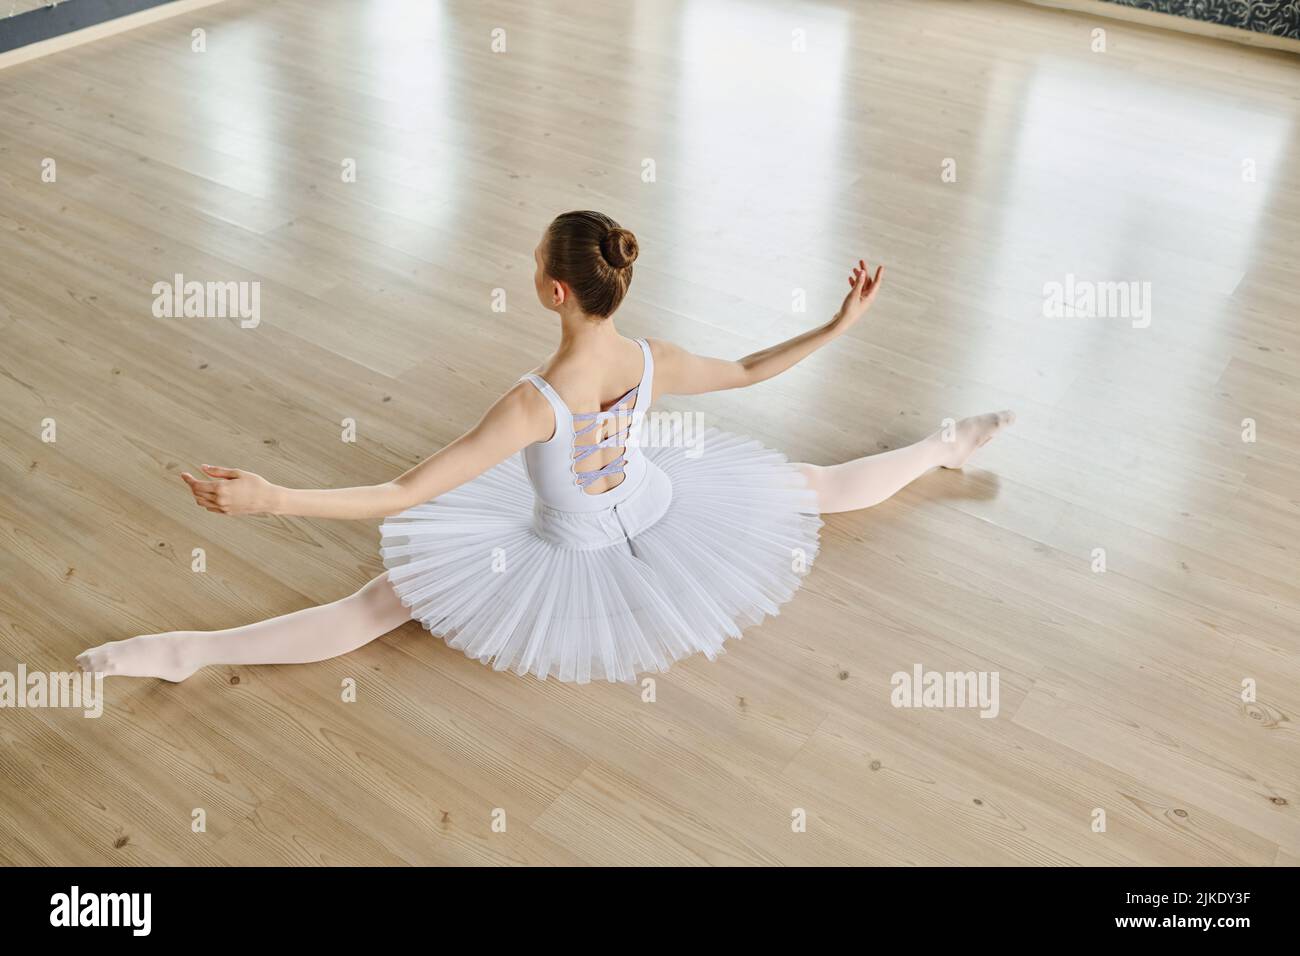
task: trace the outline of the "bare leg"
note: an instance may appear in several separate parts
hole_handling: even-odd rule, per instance
[[[829,513],[867,508],[886,500],[906,485],[935,467],[960,468],[977,448],[988,442],[1000,429],[1015,422],[1014,412],[1004,411],[966,418],[957,423],[951,441],[944,441],[942,431],[912,445],[833,466],[800,465],[810,485],[817,493],[820,512]]]
[[[95,647],[76,657],[82,671],[101,672],[108,676],[155,676],[171,681],[182,681],[203,666],[218,664],[268,664],[316,662],[348,653],[410,620],[409,610],[399,600],[384,573],[355,593],[332,603],[309,608],[248,625],[217,631],[180,631],[141,636]]]

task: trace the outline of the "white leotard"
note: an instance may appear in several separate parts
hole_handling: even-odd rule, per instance
[[[638,384],[604,411],[574,414],[546,380],[533,372],[523,376],[546,397],[554,412],[555,430],[550,439],[527,446],[522,453],[523,465],[537,497],[537,529],[543,536],[572,547],[587,548],[602,547],[630,537],[654,523],[667,509],[671,496],[671,485],[664,473],[649,462],[640,445],[641,430],[652,399],[654,366],[651,350],[645,339],[636,339],[643,352],[643,373]],[[620,448],[622,453],[601,468],[583,468],[584,460],[601,448]],[[588,493],[585,486],[602,477],[622,472],[625,477],[617,486],[598,494]],[[626,424],[607,438],[595,443],[579,443],[577,439],[590,432],[598,433],[609,420]]]

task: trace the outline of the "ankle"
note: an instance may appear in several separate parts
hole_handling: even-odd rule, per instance
[[[166,634],[156,635],[153,642],[155,646],[153,653],[162,670],[169,672],[192,672],[202,665],[200,658],[197,636],[194,632],[172,632]]]
[[[956,455],[956,436],[948,429],[940,429],[924,439],[929,446],[929,457],[934,467],[946,465]]]

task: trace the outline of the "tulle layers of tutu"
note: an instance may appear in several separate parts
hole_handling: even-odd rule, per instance
[[[709,429],[689,448],[676,443],[642,449],[649,465],[638,487],[615,506],[595,512],[561,512],[538,503],[519,457],[514,457],[447,494],[384,521],[380,551],[395,591],[417,620],[451,646],[498,669],[582,683],[595,679],[631,681],[640,673],[666,670],[672,662],[698,651],[711,659],[723,652],[723,642],[774,613],[792,596],[817,553],[819,525],[815,496],[796,467],[756,441]]]

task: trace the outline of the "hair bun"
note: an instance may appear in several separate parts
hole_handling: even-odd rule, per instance
[[[602,239],[600,243],[601,254],[605,261],[613,268],[620,269],[628,267],[636,260],[639,250],[635,235],[629,230],[620,227],[616,227],[609,230]]]

